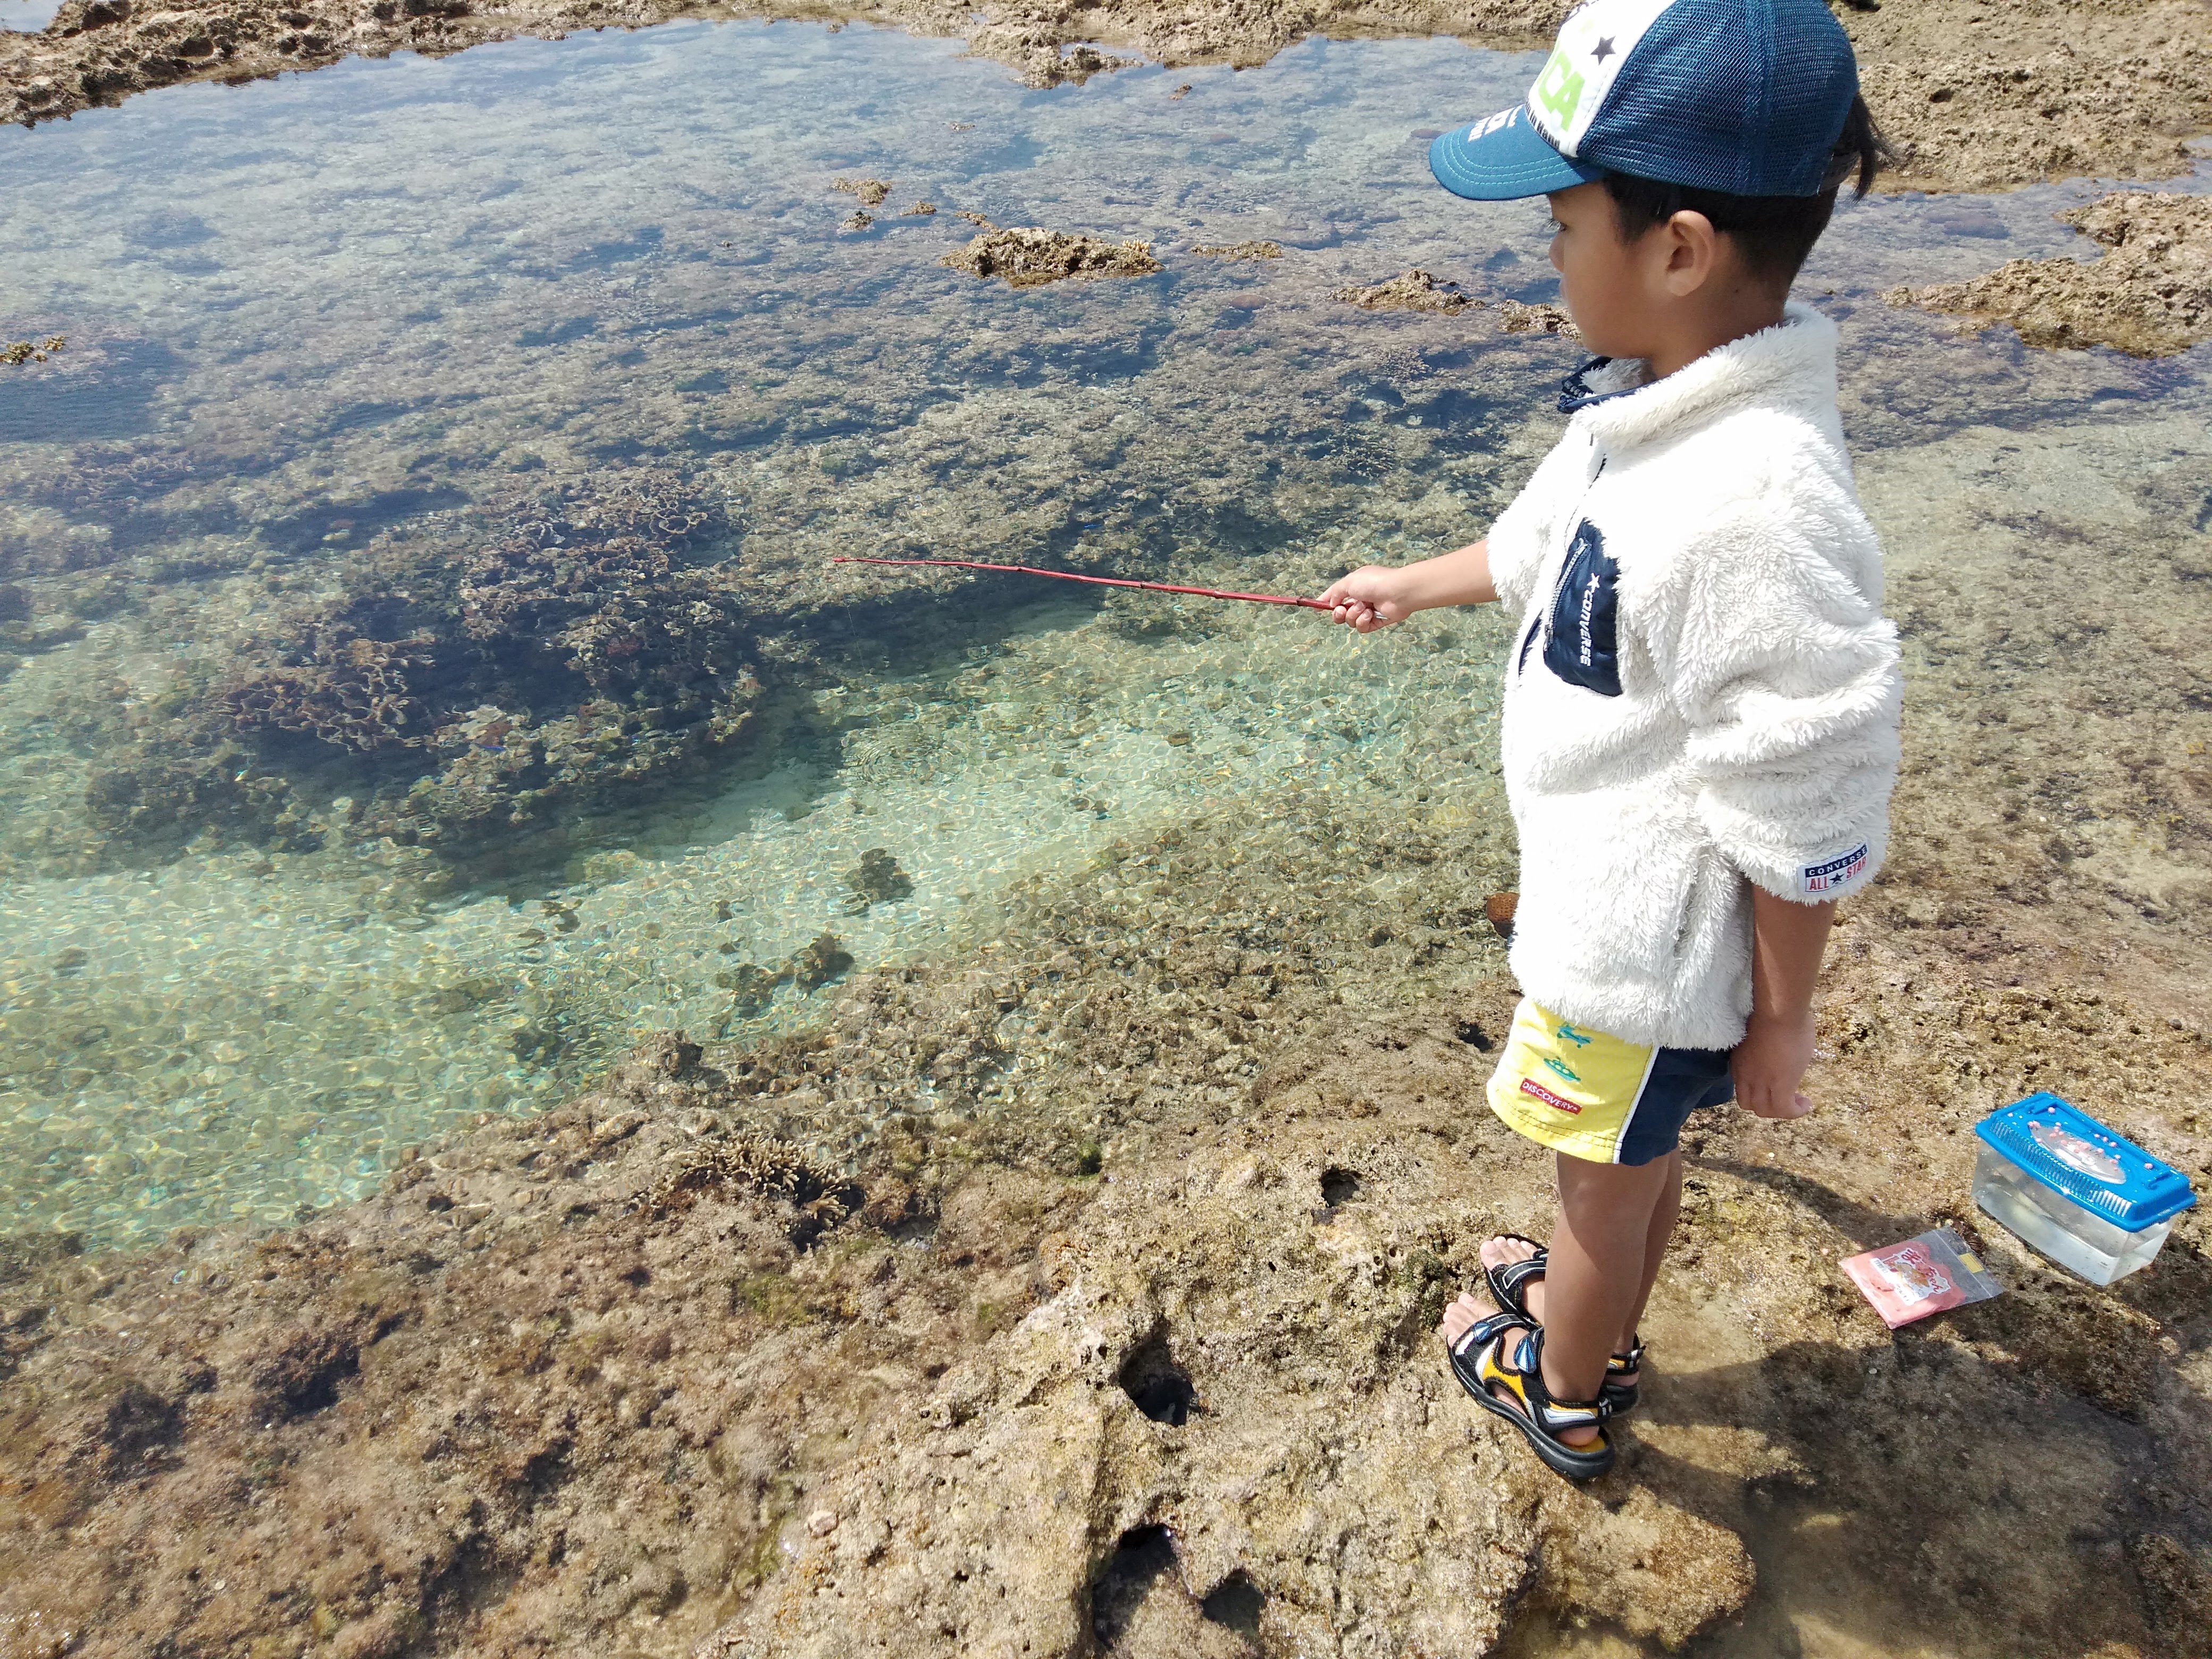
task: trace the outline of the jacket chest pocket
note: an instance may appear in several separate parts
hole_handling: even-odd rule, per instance
[[[1543,664],[1562,680],[1607,696],[1621,696],[1617,645],[1618,565],[1606,551],[1601,531],[1584,519],[1574,532],[1546,621]]]

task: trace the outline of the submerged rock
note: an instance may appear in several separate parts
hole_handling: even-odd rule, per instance
[[[770,1006],[776,987],[792,975],[744,962],[730,969],[717,971],[713,977],[715,986],[732,993],[731,1013],[738,1018],[750,1018],[765,1011]]]
[[[2030,346],[2078,349],[2102,343],[2137,356],[2164,356],[2212,339],[2212,198],[2168,193],[2118,192],[2057,216],[2075,226],[2107,251],[2095,261],[2020,259],[1967,282],[1893,290],[1890,301],[1966,316],[1980,325],[2009,323]]]
[[[1367,286],[1349,286],[1332,291],[1332,299],[1371,311],[1401,310],[1450,314],[1483,304],[1450,283],[1439,283],[1428,271],[1413,268],[1388,281]]]
[[[1213,246],[1194,245],[1189,251],[1196,256],[1231,262],[1267,260],[1283,257],[1283,248],[1272,240],[1248,240],[1228,245]]]
[[[863,912],[874,903],[906,898],[913,894],[913,882],[888,850],[878,847],[863,852],[859,866],[846,878],[854,896],[847,908],[855,913]]]
[[[1083,234],[1054,232],[1036,226],[987,229],[960,251],[944,256],[938,263],[983,279],[1003,278],[1012,288],[1034,287],[1071,278],[1135,277],[1158,273],[1165,268],[1152,256],[1151,243],[1135,240],[1115,243]]]
[[[1505,298],[1494,303],[1502,329],[1508,333],[1536,331],[1563,336],[1571,340],[1581,337],[1570,316],[1561,307],[1547,303],[1530,304]]]
[[[293,799],[294,782],[347,754],[373,764],[362,786],[377,791],[356,817],[357,831],[461,856],[546,828],[547,809],[613,798],[748,736],[763,696],[748,608],[723,574],[697,567],[692,550],[726,526],[721,509],[695,484],[662,467],[624,467],[586,474],[467,516],[437,536],[378,538],[366,548],[338,598],[271,607],[222,679],[171,720],[138,729],[135,748],[110,757],[88,790],[88,809],[103,833],[137,849],[158,849],[210,827],[284,847],[319,843]]]
[[[840,178],[832,180],[831,190],[856,197],[864,210],[879,205],[888,198],[891,186],[890,181],[871,179],[855,180]]]
[[[792,958],[790,971],[793,978],[802,990],[812,991],[837,980],[851,969],[854,960],[836,935],[823,933]]]

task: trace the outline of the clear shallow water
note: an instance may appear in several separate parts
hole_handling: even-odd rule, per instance
[[[0,30],[23,33],[40,33],[52,23],[64,0],[0,0]]]
[[[1133,73],[1035,94],[944,44],[861,31],[687,26],[340,68],[246,88],[187,88],[0,142],[0,164],[44,187],[0,208],[0,334],[70,342],[0,385],[0,578],[30,597],[0,692],[0,1226],[77,1226],[112,1243],[208,1218],[272,1221],[364,1190],[408,1144],[483,1111],[550,1103],[647,1030],[740,1036],[805,1024],[835,992],[784,982],[763,1009],[732,992],[831,933],[862,968],[972,942],[1015,877],[1078,875],[1109,841],[1198,816],[1267,825],[1273,792],[1321,783],[1384,817],[1426,795],[1492,826],[1496,619],[1458,617],[1356,643],[1295,612],[984,590],[964,604],[821,627],[802,595],[837,552],[1114,556],[1123,571],[1309,590],[1350,562],[1413,556],[1476,536],[1550,440],[1549,387],[1577,354],[1486,319],[1356,313],[1328,294],[1419,264],[1490,297],[1549,298],[1539,208],[1456,204],[1426,184],[1420,132],[1513,98],[1532,63],[1435,41],[1301,46],[1254,72]],[[763,659],[787,660],[786,719],[744,753],[626,814],[578,808],[560,860],[481,887],[419,850],[349,834],[347,803],[393,782],[334,753],[299,786],[324,846],[290,851],[204,831],[160,860],[96,848],[82,799],[98,769],[328,598],[463,538],[465,508],[551,479],[617,477],[642,466],[678,477],[726,521],[692,557],[761,615]],[[2043,358],[1878,304],[1880,290],[2079,246],[2050,214],[2095,191],[2081,185],[1985,201],[1881,199],[1845,213],[1804,284],[1844,319],[1852,363],[1846,401],[1904,598],[1941,655],[1984,627],[1990,586],[1946,599],[1943,584],[2049,552],[2054,527],[2140,560],[2187,529],[2127,521],[2185,493],[2207,408],[2203,353],[2166,365]],[[936,266],[969,232],[953,210],[1156,243],[1165,275],[1010,294]],[[2123,878],[2159,831],[2103,800],[2081,814]],[[873,848],[895,856],[912,891],[863,905],[852,876]],[[839,176],[892,181],[872,228],[848,232]],[[2039,459],[2010,434],[2094,417],[2098,438]],[[1224,265],[1187,249],[1264,236],[1284,259]]]

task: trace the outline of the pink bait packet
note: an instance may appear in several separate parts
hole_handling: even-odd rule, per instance
[[[1949,1229],[1934,1229],[1899,1244],[1872,1249],[1844,1259],[1841,1266],[1892,1329],[1951,1309],[1989,1299],[1999,1294],[2002,1287],[1985,1269],[1978,1255]]]

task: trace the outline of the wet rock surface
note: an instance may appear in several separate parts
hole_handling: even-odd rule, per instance
[[[1083,234],[1051,231],[1036,226],[987,228],[963,248],[943,257],[939,263],[984,280],[1000,279],[1014,289],[1032,288],[1073,278],[1137,277],[1155,274],[1165,269],[1152,255],[1150,243],[1133,240],[1117,243]]]
[[[2010,324],[2031,346],[2078,349],[2102,343],[2141,357],[2172,355],[2212,337],[2212,198],[2122,191],[2061,216],[2106,250],[2093,260],[2017,260],[1967,282],[1897,290],[1891,301],[1966,316],[1982,325]]]

